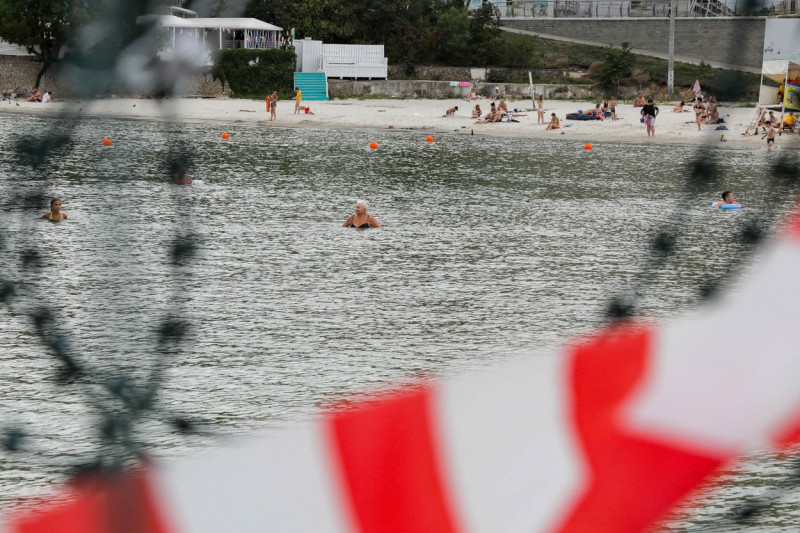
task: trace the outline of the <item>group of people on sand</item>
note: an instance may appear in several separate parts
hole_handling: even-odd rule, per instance
[[[770,125],[771,126],[778,129],[779,133],[786,131],[794,131],[795,126],[798,118],[792,111],[781,121],[778,117],[775,116],[774,111],[767,112],[759,108],[760,117],[757,124],[765,133]]]
[[[699,132],[702,125],[713,125],[717,124],[721,121],[715,98],[711,97],[706,102],[701,95],[697,95],[696,97],[689,101],[692,105],[692,110],[695,114],[695,121]],[[681,113],[686,111],[686,102],[682,101],[673,108],[673,112]]]
[[[28,102],[45,103],[54,102],[53,95],[51,91],[47,91],[42,93],[38,85],[34,87],[32,94],[25,100]]]
[[[767,145],[767,149],[771,150],[774,145],[776,135],[780,134],[784,131],[794,131],[794,127],[797,121],[797,116],[792,112],[782,121],[775,117],[773,111],[769,111],[769,116],[762,112],[761,116],[758,123],[758,127],[761,127],[763,132],[762,139],[766,138]]]
[[[481,117],[481,110],[479,104],[476,105],[472,113],[472,118],[479,119],[475,124],[483,124],[499,122],[510,116],[506,101],[501,99],[497,105],[491,101],[489,113],[488,111],[485,116]]]
[[[272,94],[266,97],[267,110],[270,114],[270,121],[275,121],[276,119],[277,104],[279,99],[278,92],[274,91]],[[301,110],[302,92],[298,87],[293,87],[297,94],[291,99],[295,101],[294,114],[299,114]]]
[[[492,100],[501,100],[501,93],[499,87],[495,87],[491,94],[487,99]],[[468,97],[469,100],[477,100],[481,98],[478,93],[476,88],[473,87],[470,91]]]

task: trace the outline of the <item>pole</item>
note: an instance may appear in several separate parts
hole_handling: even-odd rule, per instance
[[[674,51],[675,29],[675,18],[676,2],[675,0],[671,0],[670,5],[669,41],[668,81],[667,79],[668,89],[668,95],[671,100],[673,98],[674,88]]]
[[[529,70],[529,82],[531,95],[532,103],[532,109],[536,109],[535,99],[534,96],[534,90],[532,80],[532,74]]]

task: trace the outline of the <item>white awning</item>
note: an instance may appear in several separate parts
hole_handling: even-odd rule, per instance
[[[242,30],[246,29],[253,30],[282,31],[282,28],[262,21],[254,18],[196,18],[194,19],[186,19],[193,27],[206,28],[223,28],[233,30]]]
[[[155,21],[165,27],[190,28],[212,29],[245,30],[282,31],[282,28],[262,21],[254,18],[182,18],[170,15],[144,15],[137,18],[137,24],[151,23]]]
[[[783,83],[787,77],[787,71],[789,80],[800,77],[800,64],[790,60],[773,60],[763,61],[762,66],[762,73],[764,77],[780,83]]]
[[[154,23],[167,28],[188,28],[195,27],[189,21],[198,20],[196,19],[186,19],[171,15],[166,15],[148,14],[137,17],[136,24],[142,25]]]

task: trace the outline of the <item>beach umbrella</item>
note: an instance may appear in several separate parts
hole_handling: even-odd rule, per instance
[[[697,94],[701,92],[701,88],[699,82],[699,80],[696,80],[692,90],[694,94]]]

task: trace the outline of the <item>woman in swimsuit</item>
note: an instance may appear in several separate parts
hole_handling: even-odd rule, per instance
[[[696,115],[696,121],[699,132],[701,129],[701,123],[703,115],[706,109],[701,100],[697,99],[693,107],[694,111]]]
[[[544,117],[545,110],[543,106],[543,95],[540,94],[537,101],[537,124],[545,124],[545,115]]]
[[[370,203],[365,200],[357,200],[355,207],[355,213],[349,216],[342,225],[342,227],[352,227],[362,229],[371,228],[369,227],[377,228],[381,227],[377,220],[372,216],[367,213]]]
[[[551,113],[551,118],[552,116],[550,123],[547,125],[546,130],[556,130],[560,129],[560,123],[558,118],[555,113]]]
[[[278,94],[275,90],[270,97],[271,106],[270,104],[270,120],[275,122],[276,118],[276,111],[278,99]]]
[[[51,211],[43,215],[41,218],[56,222],[61,220],[68,219],[67,214],[61,211],[62,201],[58,198],[53,198],[50,203]]]

